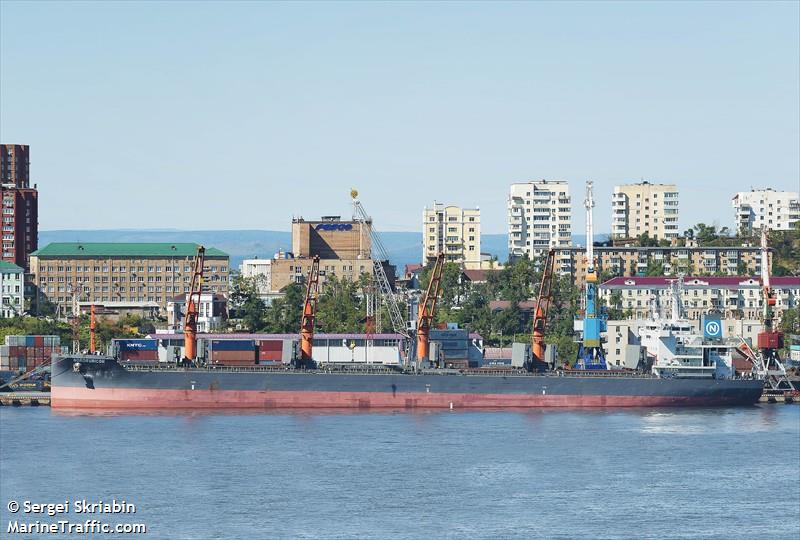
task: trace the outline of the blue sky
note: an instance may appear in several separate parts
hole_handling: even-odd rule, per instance
[[[541,178],[570,180],[575,217],[572,232],[583,232],[581,203],[584,180],[595,180],[597,230],[609,231],[612,185],[641,179],[678,183],[681,193],[681,228],[700,221],[732,224],[731,194],[755,185],[797,190],[800,184],[800,13],[797,2],[525,3],[158,3],[4,3],[0,4],[0,140],[31,145],[31,175],[40,188],[40,229],[86,228],[287,229],[292,215],[349,214],[349,188],[356,186],[380,230],[419,230],[422,208],[434,200],[481,208],[484,233],[506,232],[505,206],[509,183]]]

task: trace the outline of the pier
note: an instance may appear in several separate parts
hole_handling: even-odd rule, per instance
[[[51,396],[49,392],[10,392],[8,393],[0,393],[0,406],[50,406]]]

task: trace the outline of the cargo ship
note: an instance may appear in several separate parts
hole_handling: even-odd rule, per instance
[[[242,409],[323,408],[390,409],[451,408],[627,407],[721,406],[750,405],[757,402],[762,393],[763,381],[756,379],[708,379],[662,378],[653,375],[618,372],[595,372],[504,370],[452,370],[439,368],[411,370],[387,366],[333,366],[305,369],[288,366],[279,369],[263,366],[201,366],[122,364],[115,357],[91,355],[64,355],[53,358],[51,405],[57,409]]]

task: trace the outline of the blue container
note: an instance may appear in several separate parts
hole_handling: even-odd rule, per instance
[[[211,340],[211,351],[255,351],[255,340]]]
[[[25,346],[28,347],[34,347],[35,343],[34,336],[25,336]]]
[[[113,340],[119,347],[119,351],[153,351],[158,349],[158,341],[155,339],[130,339],[126,340]]]

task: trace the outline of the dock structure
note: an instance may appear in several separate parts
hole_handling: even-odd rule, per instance
[[[49,392],[9,392],[7,393],[0,393],[0,406],[50,406],[51,396]]]
[[[759,400],[760,403],[782,403],[789,404],[793,403],[800,404],[800,393],[791,391],[769,390],[765,390]]]

